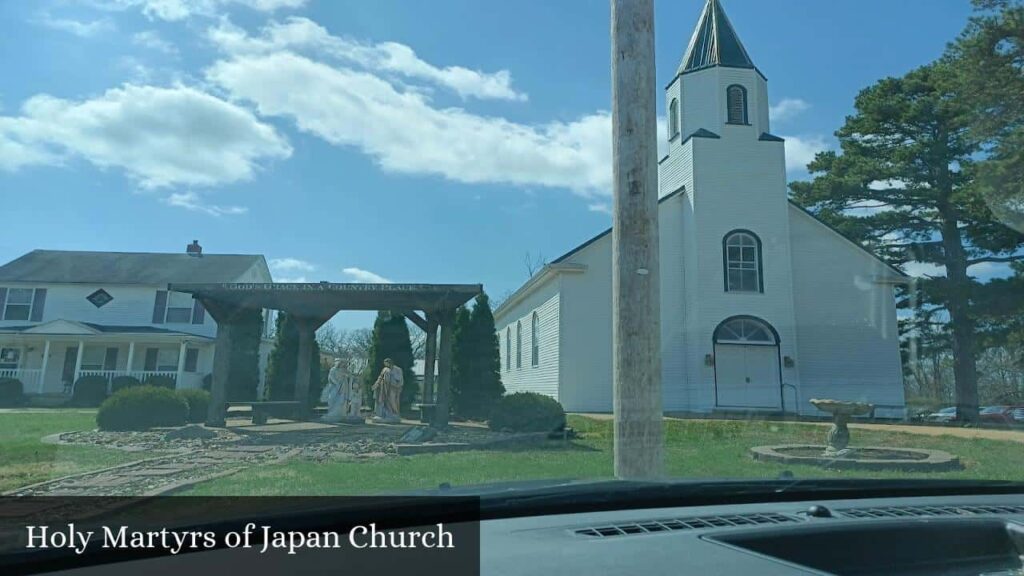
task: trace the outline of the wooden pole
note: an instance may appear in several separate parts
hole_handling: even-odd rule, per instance
[[[435,381],[435,373],[438,325],[436,317],[433,313],[428,313],[426,334],[425,351],[424,382],[422,403],[431,404],[437,403],[434,395]]]
[[[304,318],[295,317],[295,321],[298,331],[298,346],[294,393],[296,401],[300,402],[298,419],[307,419],[311,413],[311,408],[309,396],[310,377],[313,346],[316,329],[312,321]]]
[[[440,337],[438,365],[438,383],[436,397],[436,405],[434,418],[432,426],[439,429],[447,428],[449,413],[449,397],[452,367],[452,351],[454,320],[454,313],[450,311],[444,311],[439,314],[440,318]]]
[[[227,394],[227,382],[231,363],[232,335],[232,323],[228,313],[215,318],[217,325],[211,386],[211,398],[208,410],[206,425],[213,427],[225,427],[225,413]],[[208,311],[213,307],[207,306]]]
[[[613,213],[613,368],[614,470],[616,477],[624,479],[649,479],[663,476],[663,451],[659,281],[657,197],[657,138],[653,0],[611,0],[612,71]]]

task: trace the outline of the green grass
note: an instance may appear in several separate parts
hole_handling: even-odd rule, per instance
[[[469,452],[319,463],[297,461],[248,469],[234,475],[201,484],[186,493],[193,495],[286,495],[369,494],[435,487],[444,481],[453,485],[552,478],[600,479],[612,476],[612,422],[572,416],[571,424],[582,436],[569,448],[492,452]],[[914,477],[900,472],[829,471],[807,466],[787,466],[756,462],[747,456],[748,447],[761,444],[822,443],[826,428],[808,424],[733,421],[667,420],[666,425],[666,468],[670,476],[694,478],[773,478],[786,469],[801,477]],[[120,464],[156,455],[93,447],[42,444],[41,437],[58,432],[95,428],[95,411],[67,410],[0,413],[0,492],[53,478]],[[1021,444],[994,440],[908,434],[852,429],[853,444],[941,449],[959,455],[966,468],[960,471],[927,474],[928,478],[974,478],[1024,481],[1024,464],[1020,459]]]
[[[59,432],[95,429],[95,410],[70,410],[54,409],[28,412],[0,412],[0,492],[63,476],[111,466],[151,456],[145,453],[131,453],[119,450],[95,447],[51,445],[40,442],[42,437]]]
[[[612,423],[573,416],[571,424],[582,436],[572,448],[522,451],[468,452],[326,463],[294,462],[245,470],[237,474],[198,485],[187,493],[191,495],[334,495],[368,494],[435,487],[444,481],[454,485],[551,478],[601,479],[612,476]],[[896,472],[830,471],[808,466],[786,466],[752,461],[747,454],[748,447],[761,444],[822,443],[826,428],[807,424],[731,421],[666,421],[666,465],[668,474],[675,477],[700,478],[775,478],[785,469],[800,477],[942,478],[1024,480],[1024,467],[1019,458],[1021,445],[1003,441],[856,430],[852,431],[854,444],[940,449],[959,454],[965,470],[922,475]]]

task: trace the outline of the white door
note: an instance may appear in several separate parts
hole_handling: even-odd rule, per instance
[[[725,408],[780,408],[778,358],[778,350],[776,346],[759,345],[717,344],[715,348],[715,365],[717,400],[717,406]]]

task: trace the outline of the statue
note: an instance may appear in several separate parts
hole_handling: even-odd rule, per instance
[[[328,385],[325,389],[320,399],[327,403],[328,411],[320,420],[324,422],[335,423],[343,422],[364,423],[361,413],[362,401],[362,389],[354,375],[350,373],[348,363],[341,359],[337,359],[330,370],[328,376]]]
[[[396,367],[390,358],[384,360],[384,367],[372,387],[375,400],[375,415],[373,419],[376,422],[396,423],[400,422],[400,401],[402,388],[404,383],[402,370],[398,367]]]

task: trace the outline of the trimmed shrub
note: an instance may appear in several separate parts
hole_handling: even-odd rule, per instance
[[[188,416],[188,421],[192,423],[200,423],[205,422],[211,397],[210,393],[204,390],[198,389],[182,389],[176,391],[177,395],[186,401],[189,407]]]
[[[100,376],[83,376],[78,379],[74,386],[72,399],[72,403],[76,406],[91,407],[99,406],[107,397],[107,390],[108,382],[107,378]]]
[[[101,430],[119,431],[128,430],[143,430],[154,427],[169,426],[179,426],[186,423],[189,410],[189,406],[186,400],[178,396],[174,391],[154,386],[143,385],[123,389],[112,395],[100,405],[96,418],[97,424]]]
[[[488,422],[490,429],[497,431],[508,430],[515,432],[550,432],[563,429],[566,423],[565,412],[559,402],[547,396],[530,392],[520,392],[502,397],[495,407]]]
[[[0,406],[7,407],[22,405],[24,401],[23,384],[20,380],[13,378],[0,378]]]
[[[126,375],[124,376],[119,376],[114,378],[111,385],[112,393],[115,393],[123,389],[141,385],[141,381],[135,377]]]
[[[175,379],[168,376],[160,375],[154,375],[147,378],[143,381],[144,385],[169,389],[174,390],[176,386]]]

